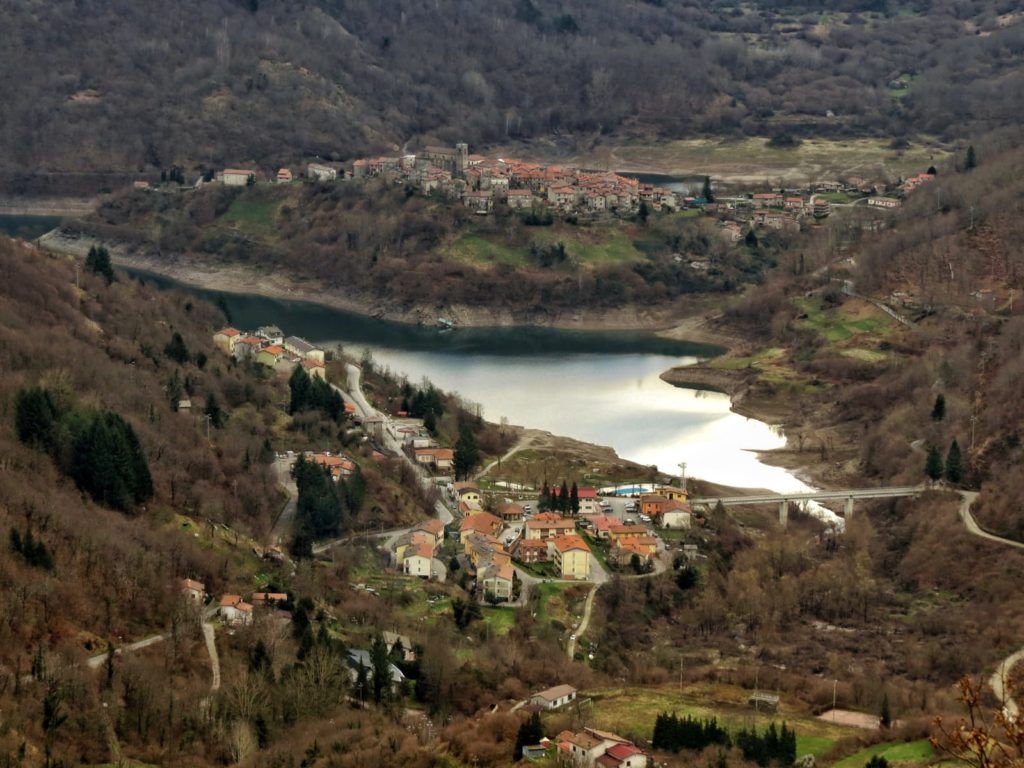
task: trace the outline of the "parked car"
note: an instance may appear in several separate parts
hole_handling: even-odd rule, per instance
[[[652,521],[651,520],[650,516],[644,514],[640,514],[639,517],[640,521],[645,523],[649,523]]]

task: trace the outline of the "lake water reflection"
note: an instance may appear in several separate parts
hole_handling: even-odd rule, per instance
[[[640,332],[583,332],[536,328],[470,328],[448,332],[378,320],[310,303],[277,300],[255,295],[223,294],[236,326],[247,330],[270,323],[327,347],[340,343],[351,354],[369,348],[376,362],[408,377],[415,384],[425,377],[440,387],[481,405],[486,418],[542,429],[585,441],[613,447],[621,457],[675,474],[683,461],[688,475],[723,484],[788,492],[809,488],[783,469],[759,463],[754,451],[781,447],[785,441],[772,426],[731,413],[727,395],[674,387],[661,380],[658,375],[671,367],[690,363],[715,352],[714,348],[664,339]],[[136,275],[163,285],[178,285],[164,278],[135,270]],[[215,292],[185,288],[210,300],[218,296]]]
[[[672,366],[696,362],[697,358],[646,354],[596,354],[520,357],[428,353],[367,345],[378,363],[406,374],[414,383],[424,377],[483,406],[485,417],[496,421],[505,416],[512,422],[612,447],[624,458],[647,465],[656,464],[662,471],[677,473],[679,462],[685,462],[688,475],[723,484],[787,491],[808,489],[806,485],[783,470],[760,463],[753,451],[782,447],[785,439],[769,425],[731,413],[727,395],[675,387],[662,381],[658,375]]]

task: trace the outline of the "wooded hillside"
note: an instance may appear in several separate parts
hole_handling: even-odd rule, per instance
[[[277,271],[357,300],[388,308],[463,306],[510,312],[522,322],[537,323],[571,310],[640,306],[663,308],[701,294],[728,293],[745,284],[761,280],[785,244],[798,238],[794,232],[760,232],[752,242],[727,243],[712,218],[692,216],[696,211],[656,212],[644,217],[587,224],[550,217],[544,225],[532,225],[502,204],[488,217],[477,216],[459,204],[418,195],[378,179],[366,183],[279,185],[231,188],[214,185],[170,195],[133,191],[114,197],[87,219],[67,224],[70,229],[180,264],[246,266],[256,274]],[[697,258],[703,270],[690,265]]]
[[[1020,61],[1024,33],[1016,3],[981,0],[853,0],[828,6],[792,0],[683,2],[595,0],[515,0],[432,2],[417,0],[184,0],[171,8],[151,0],[25,2],[2,0],[0,63],[7,75],[0,87],[6,114],[0,137],[0,182],[10,192],[90,192],[123,185],[136,172],[255,163],[265,169],[315,156],[343,159],[412,142],[465,140],[477,145],[554,136],[585,143],[610,133],[653,138],[699,135],[878,135],[899,137],[924,131],[950,140],[1012,123],[1020,113],[1024,91]]]
[[[1024,414],[1019,391],[1024,362],[1024,319],[1021,299],[1024,271],[1020,247],[1024,209],[1024,150],[1012,143],[993,141],[973,152],[976,167],[944,170],[935,180],[913,192],[879,230],[845,243],[846,260],[834,248],[843,235],[835,232],[808,249],[808,263],[818,268],[795,278],[780,271],[772,288],[754,293],[728,311],[728,316],[771,346],[785,346],[788,354],[770,359],[767,351],[754,351],[751,366],[763,395],[773,396],[786,386],[804,386],[803,398],[791,421],[801,449],[821,450],[822,466],[831,474],[832,458],[858,481],[899,484],[924,482],[929,464],[954,485],[982,488],[975,512],[984,524],[1001,533],[1024,538],[1021,430]],[[905,320],[896,320],[858,296],[884,302]]]

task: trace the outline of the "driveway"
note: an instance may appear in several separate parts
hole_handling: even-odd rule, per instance
[[[280,457],[274,461],[273,468],[278,481],[287,494],[287,500],[274,525],[271,532],[271,540],[279,544],[291,529],[295,516],[297,501],[297,488],[291,474],[291,469],[294,458]]]

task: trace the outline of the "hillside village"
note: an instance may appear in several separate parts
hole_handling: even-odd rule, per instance
[[[519,489],[516,501],[497,491],[483,491],[476,481],[454,481],[454,448],[441,446],[420,420],[403,411],[392,414],[358,412],[355,400],[342,390],[346,411],[372,442],[375,457],[387,458],[389,444],[401,451],[407,461],[442,489],[453,521],[447,525],[440,519],[427,519],[389,538],[389,562],[397,574],[444,581],[453,558],[472,580],[472,591],[479,601],[493,604],[520,601],[523,583],[540,578],[583,582],[607,579],[606,568],[647,573],[654,569],[660,550],[654,528],[687,529],[692,522],[685,489],[663,486],[626,503],[613,494],[602,498],[594,487],[545,488],[536,496]],[[213,334],[214,345],[238,362],[252,362],[285,377],[301,366],[312,377],[326,381],[325,351],[299,337],[285,335],[281,329],[269,324],[249,335],[229,326]],[[336,483],[350,477],[357,467],[353,457],[325,452],[306,451],[301,458],[325,469]],[[234,623],[251,616],[252,605],[231,594],[220,610]]]
[[[300,365],[310,377],[326,380],[325,352],[301,337],[284,335],[283,331],[275,326],[269,325],[260,327],[253,333],[247,334],[233,327],[226,327],[213,334],[214,345],[238,362],[252,361],[277,371],[289,373]]]
[[[404,411],[385,413],[359,405],[363,395],[338,389],[345,399],[345,410],[379,450],[381,458],[401,459],[417,469],[418,480],[439,487],[445,513],[387,533],[377,542],[387,578],[438,584],[457,580],[480,606],[523,606],[530,592],[543,584],[578,584],[593,591],[615,572],[638,576],[664,571],[673,542],[663,541],[658,532],[686,532],[699,517],[693,514],[684,487],[652,486],[650,492],[619,496],[616,488],[578,487],[575,483],[532,490],[518,486],[512,494],[490,481],[455,480],[452,448],[441,447],[420,420]],[[185,603],[204,623],[218,622],[231,631],[273,626],[289,632],[298,610],[295,594],[270,587],[251,592],[231,591],[212,596],[203,582],[185,575],[177,586]],[[299,366],[326,381],[326,353],[314,345],[268,324],[250,334],[228,326],[213,334],[214,345],[237,363],[263,366],[284,379]],[[553,733],[521,746],[520,757],[529,760],[551,758],[580,767],[639,768],[647,764],[649,751],[622,736],[586,725]],[[404,672],[414,666],[426,638],[375,627],[373,648],[350,647],[345,650],[353,696],[364,695],[375,664],[376,644],[380,641],[387,655],[392,697],[407,697],[414,682]],[[551,713],[580,704],[579,693],[574,686],[553,679],[549,688],[536,692],[511,708],[529,713]],[[358,469],[354,456],[305,450],[300,458],[324,469],[340,485]],[[288,566],[289,558],[278,545],[258,549],[262,557]],[[587,625],[582,620],[565,632],[570,657]],[[300,457],[289,452],[280,455],[291,468]],[[375,588],[356,583],[353,588],[377,597]],[[685,557],[696,557],[696,546],[686,545]]]
[[[935,168],[895,182],[851,176],[842,180],[821,180],[763,191],[759,188],[716,195],[711,178],[682,186],[682,192],[610,171],[593,171],[567,165],[548,165],[508,158],[493,158],[469,153],[468,144],[460,143],[454,147],[428,146],[416,153],[355,159],[350,164],[310,162],[306,165],[304,178],[314,182],[382,178],[390,183],[402,184],[422,194],[441,197],[461,204],[480,215],[490,214],[498,205],[539,216],[556,214],[594,219],[636,216],[639,212],[697,210],[719,217],[726,239],[739,240],[745,226],[796,230],[803,219],[820,220],[832,214],[833,201],[863,202],[872,210],[890,210],[900,206],[904,197],[935,177]],[[262,179],[260,172],[252,169],[224,169],[211,179],[227,186],[247,186],[261,180],[289,184],[297,179],[291,169],[282,166],[272,178]]]

